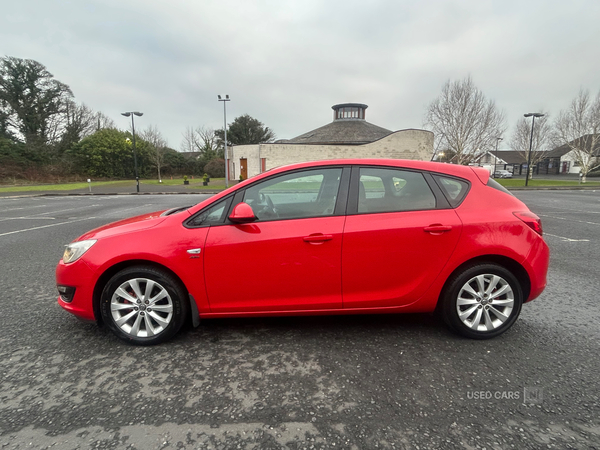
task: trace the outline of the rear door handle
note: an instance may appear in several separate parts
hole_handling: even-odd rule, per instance
[[[333,235],[326,234],[322,234],[318,233],[320,234],[314,234],[307,236],[303,238],[304,241],[310,243],[322,243],[333,239]]]
[[[444,232],[450,231],[453,227],[449,225],[433,224],[432,225],[425,227],[424,230],[426,232],[440,234]]]

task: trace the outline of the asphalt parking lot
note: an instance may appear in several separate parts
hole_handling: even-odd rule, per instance
[[[538,300],[524,306],[520,319],[508,333],[490,341],[472,341],[455,336],[430,315],[320,317],[208,320],[161,346],[146,348],[128,346],[97,325],[80,322],[57,306],[53,271],[65,244],[91,228],[137,214],[200,202],[206,195],[119,195],[0,198],[0,445],[0,449],[59,448],[116,448],[121,449],[230,448],[453,449],[600,449],[600,314],[598,306],[600,287],[600,191],[520,191],[515,193],[542,217],[547,242],[552,250],[548,288]]]

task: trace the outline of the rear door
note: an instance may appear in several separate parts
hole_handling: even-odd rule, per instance
[[[462,227],[460,219],[441,194],[432,177],[422,172],[382,167],[355,167],[353,171],[348,216],[346,220],[342,257],[342,284],[344,308],[363,308],[401,306],[414,302],[427,290],[447,262],[456,246]]]

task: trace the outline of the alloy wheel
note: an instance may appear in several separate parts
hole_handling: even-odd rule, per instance
[[[502,326],[511,316],[515,303],[515,295],[509,282],[500,276],[486,273],[475,276],[467,281],[459,290],[456,306],[458,317],[463,324],[472,330],[482,332],[489,332]]]
[[[110,302],[110,312],[116,326],[129,336],[141,338],[157,336],[164,331],[172,320],[174,307],[172,299],[165,287],[152,279],[144,278],[133,278],[122,283],[115,289]]]

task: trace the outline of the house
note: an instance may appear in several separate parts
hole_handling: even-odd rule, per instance
[[[549,174],[574,173],[571,170],[575,168],[571,157],[567,156],[567,154],[571,153],[571,149],[567,145],[563,145],[547,152],[544,159],[541,162],[543,169],[542,173]],[[579,173],[577,169],[575,173]]]
[[[233,146],[228,149],[230,179],[237,179],[241,176],[244,179],[278,166],[294,163],[315,160],[354,158],[383,158],[429,160],[433,152],[433,132],[417,129],[408,129],[395,132],[365,121],[367,105],[359,103],[345,103],[332,106],[333,112],[333,122],[290,139],[279,140],[273,143]]]
[[[473,162],[481,166],[485,165],[495,167],[496,170],[508,170],[515,175],[525,174],[528,161],[527,160],[527,153],[511,150],[501,150],[499,151],[486,151],[475,158]],[[532,154],[532,160],[539,160],[545,152],[534,151]],[[545,172],[540,171],[540,162],[534,166],[533,174],[544,173]]]
[[[548,152],[542,163],[546,164],[547,168],[545,173],[562,174],[578,174],[581,170],[580,164],[576,157],[576,152],[572,150],[572,145],[578,145],[581,143],[583,148],[589,148],[592,144],[594,135],[589,134],[583,136],[577,140],[555,148]],[[600,139],[596,139],[596,144],[591,157],[593,162],[600,163]]]

